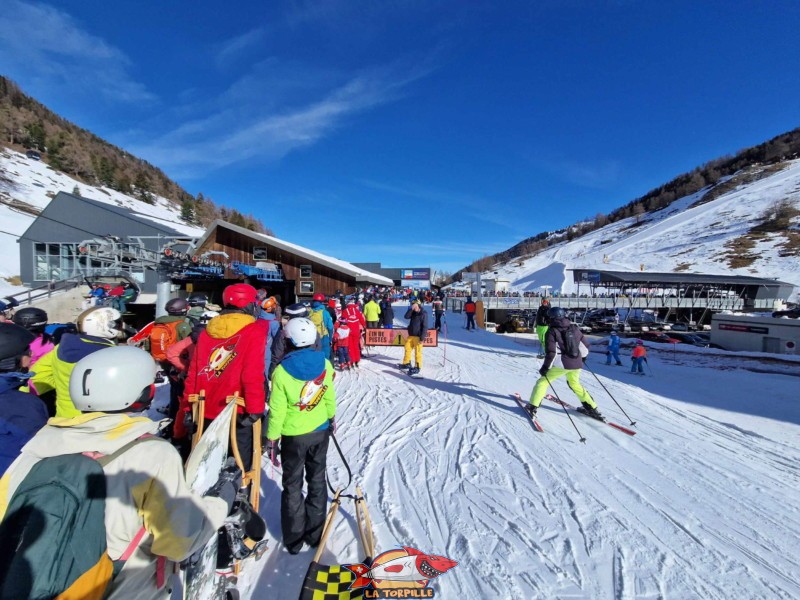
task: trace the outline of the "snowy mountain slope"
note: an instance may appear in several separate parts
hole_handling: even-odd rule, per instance
[[[707,190],[678,200],[665,209],[641,216],[643,224],[635,228],[635,217],[614,223],[569,242],[558,244],[530,258],[516,259],[492,268],[499,278],[510,280],[513,289],[520,291],[537,290],[545,284],[568,293],[576,291],[568,268],[594,268],[612,270],[665,272],[680,271],[711,274],[735,273],[777,278],[800,286],[800,261],[796,252],[791,256],[779,256],[783,236],[772,235],[765,241],[759,242],[754,250],[760,256],[751,266],[731,270],[721,255],[725,253],[724,245],[745,234],[758,223],[759,216],[776,201],[787,199],[800,209],[800,160],[788,162],[785,169],[722,195],[711,202],[691,207]],[[794,228],[800,228],[800,219],[795,219]]]
[[[536,347],[521,338],[461,330],[462,316],[449,313],[450,333],[443,367],[444,346],[425,350],[424,380],[413,380],[396,370],[403,349],[383,347],[362,360],[360,371],[337,374],[339,440],[358,481],[363,485],[373,519],[378,552],[405,544],[458,561],[460,565],[433,582],[438,598],[623,598],[791,598],[800,596],[800,561],[796,546],[800,528],[800,501],[796,493],[800,479],[800,406],[796,401],[798,363],[780,363],[769,376],[752,372],[769,364],[760,360],[703,353],[703,358],[650,347],[652,377],[635,377],[622,368],[605,366],[602,353],[591,353],[589,366],[638,424],[635,438],[575,414],[575,422],[588,441],[582,445],[561,407],[545,403],[540,411],[544,434],[536,433],[509,395],[517,390],[526,398],[537,377]],[[272,540],[266,557],[245,569],[241,581],[245,597],[296,598],[313,550],[308,549],[290,557],[280,544],[280,469],[265,464],[262,507]],[[329,564],[360,562],[352,505],[344,504],[322,559]],[[586,371],[581,380],[610,419],[628,424],[595,378]],[[347,478],[334,449],[328,453],[329,476],[334,485],[343,485]],[[556,391],[567,401],[575,400],[563,380],[556,383]]]
[[[0,233],[0,294],[11,293],[20,289],[9,285],[5,278],[19,274],[19,249],[17,239],[35,219],[34,215],[20,209],[20,204],[15,208],[8,203],[20,203],[33,211],[43,209],[54,195],[61,191],[72,193],[77,185],[83,197],[132,209],[139,216],[169,225],[175,229],[189,235],[202,235],[204,230],[187,224],[180,219],[180,208],[162,197],[154,196],[155,205],[148,204],[109,188],[89,186],[51,168],[43,162],[28,159],[25,155],[7,148],[0,148],[0,173],[4,173],[11,183],[0,186],[0,228],[5,233]]]

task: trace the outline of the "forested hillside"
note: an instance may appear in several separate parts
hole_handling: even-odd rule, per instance
[[[107,187],[150,204],[154,203],[154,196],[162,196],[180,207],[182,217],[186,222],[205,226],[218,218],[255,231],[271,233],[258,218],[221,205],[201,193],[193,196],[158,168],[61,117],[36,100],[27,95],[12,81],[0,75],[0,135],[4,144],[18,151],[34,150],[40,153],[42,160],[55,170],[60,171],[90,185]]]
[[[800,157],[800,127],[758,145],[739,151],[734,155],[717,158],[684,174],[607,214],[601,213],[560,230],[542,232],[521,241],[503,252],[482,257],[466,267],[462,271],[485,271],[494,265],[533,255],[556,244],[577,239],[588,233],[625,219],[635,218],[632,229],[643,223],[645,214],[665,209],[677,200],[690,196],[708,188],[691,206],[696,206],[713,200],[739,187],[768,177],[786,166],[786,161]]]

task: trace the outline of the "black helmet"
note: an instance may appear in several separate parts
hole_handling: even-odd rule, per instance
[[[199,306],[204,307],[208,302],[208,298],[206,294],[202,293],[194,293],[188,296],[188,302],[189,306]]]
[[[177,316],[181,316],[186,314],[189,307],[189,303],[185,299],[181,298],[173,298],[166,303],[165,308],[166,312],[170,315]]]
[[[27,351],[31,342],[35,339],[35,335],[26,329],[13,323],[4,322],[0,322],[0,372],[11,372],[16,371],[19,365],[19,360]]]
[[[44,310],[34,307],[28,307],[18,310],[13,316],[12,321],[16,324],[36,334],[41,334],[48,322],[48,315]]]
[[[557,319],[563,318],[567,315],[564,309],[560,307],[550,307],[547,313],[548,318],[552,320]]]

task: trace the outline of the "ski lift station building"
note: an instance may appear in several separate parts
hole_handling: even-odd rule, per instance
[[[133,283],[140,293],[136,305],[156,303],[157,291],[169,283],[169,297],[199,291],[206,292],[212,302],[220,303],[222,289],[232,283],[247,282],[280,298],[282,305],[311,297],[317,291],[330,296],[338,291],[347,294],[367,285],[392,285],[391,279],[307,248],[219,220],[215,221],[205,230],[183,225],[173,226],[128,208],[59,192],[20,237],[20,271],[23,284],[32,288],[68,280],[124,280]]]

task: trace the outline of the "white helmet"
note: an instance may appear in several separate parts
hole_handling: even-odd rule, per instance
[[[102,349],[86,356],[76,364],[71,374],[69,386],[70,398],[77,409],[82,412],[116,412],[126,410],[134,413],[148,408],[154,393],[154,382],[157,371],[156,363],[147,351],[131,346],[116,346]]]
[[[95,307],[87,310],[80,314],[77,320],[78,330],[82,333],[93,336],[108,339],[113,339],[117,337],[120,332],[118,321],[121,319],[121,314],[118,310],[108,307]]]
[[[307,318],[299,317],[290,320],[284,327],[284,335],[297,348],[313,346],[316,341],[317,335],[317,329],[313,322]]]

